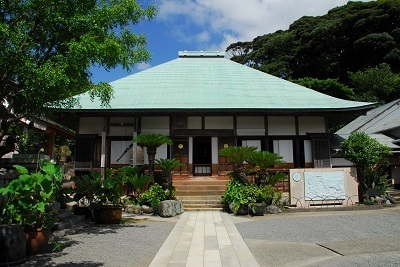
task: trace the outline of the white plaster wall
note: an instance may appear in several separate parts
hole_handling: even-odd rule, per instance
[[[310,140],[304,140],[304,153],[305,163],[311,163],[313,162],[312,147],[312,141]]]
[[[111,164],[129,164],[131,163],[130,159],[132,158],[132,148],[125,154],[124,155],[118,162],[116,161],[122,154],[132,143],[131,141],[111,141],[111,158],[110,160]]]
[[[281,156],[283,161],[286,163],[293,163],[293,144],[292,140],[273,140],[273,152]]]
[[[205,117],[205,129],[233,129],[233,117],[229,116],[213,116],[209,117]]]
[[[167,149],[167,144],[163,144],[163,145],[157,148],[157,150],[156,154],[155,159],[159,159],[164,158],[164,159],[168,158]],[[148,164],[148,157],[147,150],[148,149],[144,148],[144,164]]]
[[[170,131],[169,130],[169,117],[142,117],[141,122],[141,132],[144,133],[155,133],[160,134],[169,135]]]
[[[306,133],[324,133],[326,132],[325,121],[324,117],[320,116],[309,116],[305,117],[299,117],[299,135],[306,135]]]
[[[133,139],[134,126],[110,126],[110,129],[109,136],[132,136]]]
[[[264,117],[260,116],[250,117],[252,116],[240,117],[241,116],[237,117],[237,135],[240,136],[265,136]]]
[[[202,118],[200,117],[188,117],[188,129],[202,129]]]
[[[268,117],[268,135],[294,135],[296,134],[295,125],[295,117],[293,116],[272,116]]]
[[[193,162],[193,137],[189,137],[188,144],[189,148],[188,146],[188,155],[189,159],[188,160],[189,164],[192,164]]]
[[[79,134],[98,134],[100,137],[102,133],[103,122],[103,118],[101,117],[81,117],[79,123]]]
[[[211,150],[212,154],[211,154],[212,156],[212,164],[218,164],[218,138],[216,137],[212,137],[211,140],[211,146],[212,152]]]
[[[242,140],[242,146],[250,146],[248,147],[254,146],[252,147],[257,147],[257,150],[255,151],[261,151],[261,141],[259,140]]]
[[[110,119],[110,123],[132,123],[130,124],[134,123],[135,118],[133,117],[111,117]]]

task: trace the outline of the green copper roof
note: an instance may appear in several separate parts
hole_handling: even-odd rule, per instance
[[[283,110],[340,110],[363,109],[370,107],[371,103],[348,101],[332,97],[267,74],[224,58],[221,52],[189,52],[179,52],[179,58],[143,71],[133,74],[110,83],[115,91],[109,107],[101,107],[99,101],[92,102],[87,94],[79,95],[82,110],[139,110],[220,109]]]

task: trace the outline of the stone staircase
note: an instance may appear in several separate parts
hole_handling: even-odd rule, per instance
[[[393,197],[396,203],[396,204],[400,204],[400,190],[396,189],[393,189],[388,191],[389,195]]]
[[[186,179],[178,180],[173,179],[173,184],[176,188],[175,196],[182,201],[185,211],[212,210],[222,210],[223,206],[221,203],[221,199],[223,192],[226,188],[227,183],[230,181],[229,178],[223,177],[212,177],[209,176],[205,177],[191,177]]]

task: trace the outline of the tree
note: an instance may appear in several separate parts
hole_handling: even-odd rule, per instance
[[[354,86],[356,92],[355,97],[357,100],[364,101],[369,101],[385,103],[391,102],[393,100],[399,98],[400,92],[400,75],[393,73],[390,68],[389,64],[381,64],[375,67],[369,68],[352,73],[349,74],[351,81]]]
[[[132,140],[134,141],[132,142],[136,142],[146,147],[148,156],[149,168],[149,172],[150,176],[154,178],[154,167],[155,157],[157,150],[157,148],[164,144],[168,144],[171,145],[172,141],[166,136],[162,134],[140,134]]]
[[[388,157],[391,153],[390,148],[379,143],[376,139],[369,137],[366,133],[360,132],[355,132],[346,140],[340,145],[341,153],[344,157],[346,159],[354,163],[357,168],[357,180],[359,184],[359,194],[360,202],[362,202],[368,188],[374,188],[383,182],[381,177],[385,177],[385,168],[389,165]]]
[[[244,163],[252,157],[257,149],[256,147],[241,146],[237,147],[236,146],[232,146],[230,147],[224,148],[220,150],[219,151],[219,155],[226,156],[232,159],[233,161],[233,178],[238,179],[241,183],[246,184],[250,183],[247,177],[247,172],[246,174],[247,169]]]
[[[273,167],[277,164],[283,163],[282,157],[277,154],[266,151],[258,151],[251,156],[247,161],[256,169],[256,183],[259,187],[260,185],[264,186],[267,184],[274,186],[278,181],[286,178],[286,174],[279,174],[278,172],[278,177],[274,177],[271,173],[269,169]]]
[[[71,97],[84,92],[89,92],[92,98],[99,97],[103,105],[107,105],[112,95],[112,89],[110,85],[104,83],[92,84],[90,68],[94,65],[110,70],[120,65],[127,70],[133,67],[135,63],[149,61],[150,55],[146,48],[146,36],[132,33],[130,27],[144,20],[151,19],[157,14],[157,8],[151,4],[144,8],[135,0],[89,0],[83,1],[69,0],[63,1],[29,0],[23,1],[9,0],[0,2],[0,80],[2,105],[0,105],[0,136],[2,143],[6,145],[0,151],[0,156],[15,149],[16,126],[22,118],[31,120],[48,114],[52,108],[76,106],[78,102]]]
[[[293,82],[306,87],[325,94],[336,97],[350,100],[354,99],[354,94],[353,89],[350,88],[343,84],[338,81],[338,79],[328,79],[322,80],[314,78],[306,77],[307,78],[302,78],[295,80],[291,81]]]

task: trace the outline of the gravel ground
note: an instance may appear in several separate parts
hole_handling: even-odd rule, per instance
[[[59,238],[56,238],[58,243],[62,244],[61,251],[57,252],[43,254],[29,257],[27,263],[23,266],[82,266],[86,267],[97,266],[110,266],[115,267],[124,266],[133,266],[135,267],[148,266],[164,242],[175,225],[178,218],[174,217],[169,220],[161,219],[158,222],[157,219],[131,219],[126,223],[118,225],[102,225],[88,224],[80,230],[73,234],[69,234]]]
[[[298,214],[266,215],[262,217],[244,218],[232,217],[239,232],[248,245],[254,256],[261,266],[323,266],[327,267],[336,266],[358,266],[363,267],[374,266],[400,266],[400,207],[376,211],[317,212]]]

